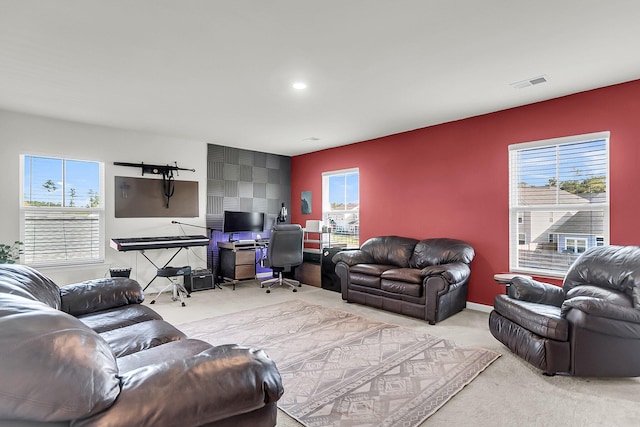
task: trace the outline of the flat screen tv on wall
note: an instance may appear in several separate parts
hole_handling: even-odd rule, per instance
[[[224,211],[223,228],[223,233],[259,232],[264,231],[265,219],[265,213],[250,212]]]

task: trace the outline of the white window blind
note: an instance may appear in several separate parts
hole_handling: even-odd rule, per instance
[[[609,131],[593,134],[511,145],[509,149],[510,155],[510,270],[541,274],[562,276],[577,257],[588,248],[596,245],[609,244]]]
[[[24,244],[24,263],[38,266],[102,262],[104,258],[104,213],[102,202],[103,164],[96,162],[37,156],[22,155],[21,239]]]
[[[323,173],[323,181],[322,206],[323,224],[329,226],[331,231],[331,241],[332,245],[343,245],[351,247],[359,247],[359,169],[352,169],[337,171]]]

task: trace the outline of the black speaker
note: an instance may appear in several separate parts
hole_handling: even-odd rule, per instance
[[[193,292],[203,290],[213,289],[214,285],[213,279],[213,275],[210,270],[204,269],[199,270],[191,270],[191,274],[184,276],[184,285],[188,292]]]
[[[344,248],[323,248],[321,256],[321,288],[337,292],[341,292],[341,286],[340,281],[335,272],[335,265],[332,261],[333,256]]]
[[[129,278],[132,269],[130,268],[110,268],[110,277],[120,277]]]

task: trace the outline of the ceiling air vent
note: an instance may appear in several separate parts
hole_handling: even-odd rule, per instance
[[[525,80],[509,84],[514,88],[517,89],[521,89],[535,85],[541,84],[547,82],[548,80],[547,75],[542,75],[544,76],[540,76]]]

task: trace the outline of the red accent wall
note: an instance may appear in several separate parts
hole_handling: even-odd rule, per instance
[[[440,237],[458,238],[469,242],[476,251],[469,287],[468,301],[492,306],[494,296],[504,290],[493,281],[493,273],[509,270],[508,217],[508,144],[610,130],[611,244],[640,245],[640,226],[637,221],[640,205],[637,188],[640,183],[640,80],[489,114],[293,157],[291,165],[292,196],[291,222],[304,224],[307,219],[321,219],[322,172],[358,167],[360,171],[360,224],[361,242],[373,236],[392,234],[417,238]],[[301,191],[313,191],[312,215],[300,214]],[[558,285],[560,280],[550,280]]]

